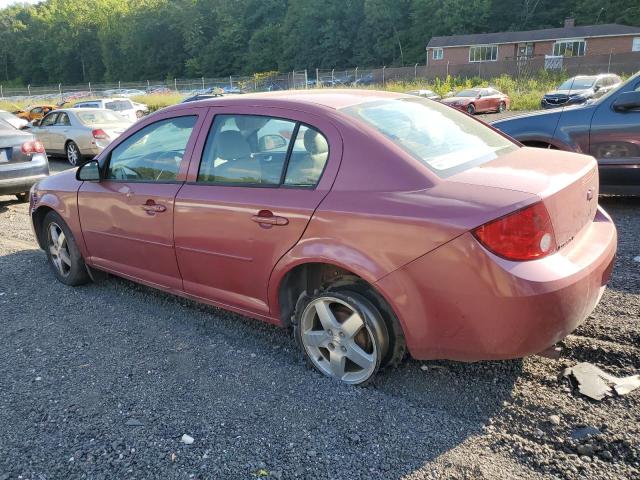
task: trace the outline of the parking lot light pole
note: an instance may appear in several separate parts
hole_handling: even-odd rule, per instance
[[[0,83],[0,98],[4,99],[3,91],[3,87]]]
[[[31,96],[31,92],[30,87],[31,87],[29,83],[27,86],[28,91],[28,95],[29,97]]]
[[[386,66],[383,66],[382,71],[382,84],[384,87],[385,83],[385,74]]]

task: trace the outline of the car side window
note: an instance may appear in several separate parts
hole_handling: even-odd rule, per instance
[[[51,113],[43,118],[40,124],[41,127],[51,126],[54,125],[57,119],[58,115],[57,113]]]
[[[281,179],[291,140],[295,133],[296,122],[273,117],[249,115],[217,115],[208,136],[198,174],[197,181],[201,183],[210,183],[232,185],[242,185],[277,186],[281,183]]]
[[[285,181],[285,185],[292,186],[314,186],[318,183],[326,164],[329,154],[329,145],[326,138],[317,130],[309,126],[301,125],[298,130],[294,145],[288,165]]]
[[[55,123],[56,125],[61,126],[70,126],[71,124],[69,117],[66,113],[60,113]]]
[[[107,174],[108,179],[148,182],[169,182],[176,181],[180,165],[190,137],[197,120],[197,116],[181,116],[156,122],[145,127],[132,135],[111,151]]]
[[[34,114],[38,114],[43,112],[43,108],[41,107],[36,107],[32,109],[30,113]]]

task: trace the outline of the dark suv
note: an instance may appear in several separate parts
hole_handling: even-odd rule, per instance
[[[618,87],[589,104],[563,108],[519,116],[493,122],[492,125],[524,144],[530,146],[558,149],[593,155],[598,160],[600,176],[600,192],[625,195],[640,195],[640,71]]]
[[[569,105],[582,104],[592,99],[599,98],[613,89],[617,88],[622,82],[621,78],[617,75],[613,74],[600,74],[602,75],[582,76],[572,77],[561,84],[556,91],[546,93],[541,101],[541,108],[555,108]]]

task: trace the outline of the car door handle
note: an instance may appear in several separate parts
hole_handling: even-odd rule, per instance
[[[274,216],[272,212],[268,210],[261,210],[258,214],[251,217],[251,220],[259,224],[263,225],[278,226],[282,226],[286,225],[290,222],[287,218],[279,216]]]
[[[142,207],[148,214],[152,214],[165,212],[167,210],[166,206],[160,204],[156,204],[153,200],[148,200]]]

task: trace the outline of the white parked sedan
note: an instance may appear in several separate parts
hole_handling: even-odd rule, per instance
[[[65,155],[68,161],[73,165],[78,165],[83,157],[97,155],[110,143],[128,128],[133,122],[109,110],[103,109],[77,108],[53,110],[39,122],[31,128],[32,133],[43,143],[48,154],[53,155]]]
[[[74,103],[74,108],[105,108],[114,111],[123,116],[133,121],[143,117],[149,110],[147,105],[135,102],[134,102],[128,98],[105,98],[93,100]]]

